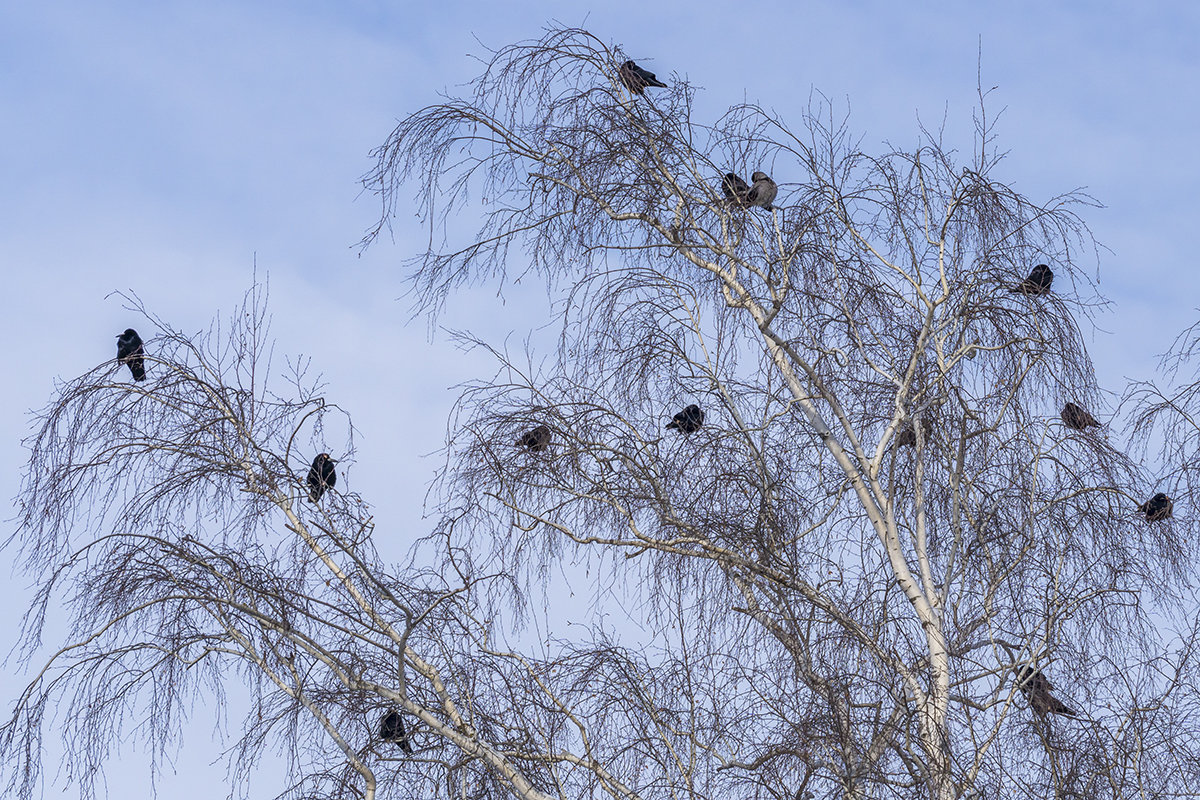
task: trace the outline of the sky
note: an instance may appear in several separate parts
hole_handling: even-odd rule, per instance
[[[343,479],[377,508],[376,543],[384,557],[398,559],[434,522],[424,505],[458,384],[492,372],[484,357],[460,353],[442,329],[470,329],[490,341],[519,343],[550,320],[544,289],[481,287],[456,296],[434,326],[404,296],[405,260],[423,249],[428,237],[402,208],[393,234],[361,253],[356,244],[379,215],[378,202],[357,183],[396,120],[472,79],[482,50],[537,36],[551,21],[586,27],[668,81],[676,73],[702,87],[698,109],[712,119],[731,102],[755,101],[797,122],[813,91],[849,105],[851,126],[867,151],[918,143],[919,124],[945,126],[951,142],[969,153],[978,86],[993,90],[988,103],[1006,159],[996,175],[1038,202],[1081,188],[1104,207],[1082,211],[1102,250],[1094,273],[1112,305],[1087,334],[1102,386],[1118,395],[1128,379],[1152,378],[1155,360],[1180,330],[1200,318],[1190,238],[1200,215],[1200,148],[1194,143],[1200,120],[1200,5],[1192,3],[1026,2],[693,2],[519,3],[252,2],[62,2],[0,3],[0,305],[10,333],[10,380],[0,399],[0,495],[17,496],[32,411],[47,404],[55,384],[114,356],[115,335],[131,325],[152,337],[111,292],[132,292],[179,329],[198,330],[235,305],[257,276],[268,276],[278,353],[311,358],[332,399],[352,414],[359,448]],[[225,796],[212,715],[201,709],[191,739],[157,788],[172,798]],[[144,756],[126,747],[108,777],[111,796],[145,796]],[[0,640],[10,647],[29,591],[16,571],[0,605]],[[11,662],[0,668],[0,697],[5,714],[27,679]],[[277,790],[268,768],[250,796],[273,797]]]

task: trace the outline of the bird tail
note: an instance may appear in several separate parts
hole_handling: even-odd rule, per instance
[[[1077,712],[1060,701],[1056,699],[1054,699],[1051,711],[1057,714],[1070,717],[1076,717],[1078,716]]]

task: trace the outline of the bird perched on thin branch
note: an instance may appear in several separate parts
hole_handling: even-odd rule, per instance
[[[1137,510],[1144,513],[1147,521],[1152,522],[1167,520],[1172,517],[1173,511],[1173,503],[1169,497],[1163,493],[1156,493],[1154,496],[1140,506]]]
[[[744,206],[748,203],[748,195],[750,191],[750,187],[741,177],[734,173],[730,172],[725,175],[722,182],[722,189],[725,200],[729,202]]]
[[[646,88],[651,87],[667,88],[667,85],[659,81],[654,74],[640,67],[632,60],[628,60],[619,67],[619,79],[632,94],[643,95]]]
[[[695,403],[687,406],[684,410],[673,415],[671,422],[666,425],[666,429],[676,429],[686,434],[693,433],[700,429],[703,424],[704,418],[704,413]]]
[[[1017,671],[1017,686],[1028,699],[1032,708],[1037,714],[1042,715],[1048,712],[1073,717],[1077,716],[1077,712],[1060,701],[1051,694],[1053,686],[1047,677],[1039,670],[1026,666]]]
[[[144,365],[144,349],[142,341],[136,330],[130,328],[117,336],[117,360],[128,365],[135,381],[144,381],[146,377]]]
[[[1037,264],[1027,277],[1014,287],[1010,288],[1010,293],[1020,293],[1024,295],[1042,295],[1049,292],[1053,279],[1053,271],[1045,264]]]
[[[765,172],[757,171],[752,174],[752,184],[747,196],[748,205],[761,207],[769,211],[773,210],[772,204],[778,193],[778,186]]]
[[[1063,408],[1061,414],[1061,419],[1068,428],[1079,431],[1083,431],[1087,428],[1093,426],[1099,426],[1100,424],[1092,415],[1080,406],[1072,402],[1068,402]]]
[[[385,741],[396,743],[405,753],[411,755],[413,751],[409,737],[404,727],[401,715],[394,710],[389,710],[382,718],[380,724],[380,736]]]
[[[525,433],[517,440],[516,445],[519,447],[524,447],[533,452],[541,452],[546,450],[550,446],[552,436],[551,431],[546,425],[540,425]]]
[[[319,502],[326,490],[336,485],[336,474],[334,466],[337,462],[330,457],[328,453],[322,453],[315,456],[307,476],[307,482],[310,499],[315,503]]]

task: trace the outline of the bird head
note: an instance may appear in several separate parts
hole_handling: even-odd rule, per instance
[[[752,176],[752,181],[756,182],[764,180],[770,180],[769,176],[765,173],[760,171],[755,171]]]
[[[1022,685],[1026,684],[1033,679],[1039,674],[1039,671],[1030,666],[1023,666],[1016,670],[1015,671],[1017,682]]]

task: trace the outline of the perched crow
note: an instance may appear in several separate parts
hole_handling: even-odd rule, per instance
[[[336,473],[334,467],[336,463],[327,453],[321,453],[314,458],[307,476],[307,483],[311,500],[315,503],[319,502],[326,490],[336,485]]]
[[[1049,292],[1053,279],[1053,272],[1046,264],[1037,264],[1030,273],[1028,277],[1009,290],[1013,293],[1020,293],[1026,295],[1041,295]]]
[[[916,442],[916,436],[915,429],[910,423],[900,430],[896,437],[896,447],[911,446],[915,446]],[[933,430],[933,421],[929,418],[922,418],[920,422],[924,441],[928,442]]]
[[[632,94],[643,95],[646,88],[651,87],[667,88],[667,85],[657,80],[654,74],[640,67],[632,60],[628,60],[619,67],[619,79]]]
[[[144,366],[144,352],[143,343],[136,330],[131,328],[125,330],[123,334],[117,335],[117,358],[119,362],[128,364],[135,381],[144,381],[146,377]]]
[[[684,410],[673,415],[672,421],[666,425],[666,429],[677,429],[684,433],[689,434],[699,430],[703,423],[704,419],[704,413],[695,403],[687,406]]]
[[[751,189],[744,180],[734,173],[730,172],[725,175],[722,182],[722,190],[726,201],[742,205],[746,205],[748,201],[748,195]]]
[[[517,440],[516,445],[519,447],[525,447],[532,452],[541,452],[546,450],[549,446],[551,442],[551,430],[545,425],[540,425],[525,433]]]
[[[1037,714],[1042,715],[1048,712],[1073,717],[1078,713],[1051,695],[1052,684],[1041,672],[1030,667],[1022,667],[1017,673],[1017,686],[1028,699],[1032,708]]]
[[[407,754],[412,754],[413,750],[407,733],[403,724],[401,715],[394,710],[390,710],[382,717],[380,725],[380,736],[385,741],[394,742]]]
[[[761,207],[769,211],[773,210],[772,204],[778,193],[777,184],[764,172],[755,172],[752,176],[752,185],[747,195],[748,205]]]
[[[1147,521],[1151,522],[1162,521],[1172,517],[1173,507],[1173,503],[1167,495],[1163,493],[1156,493],[1152,498],[1141,505],[1138,510],[1144,513]]]
[[[1100,424],[1091,414],[1078,405],[1072,402],[1068,402],[1062,410],[1061,415],[1062,420],[1067,427],[1079,431],[1083,431],[1087,428],[1093,426],[1099,426]]]

